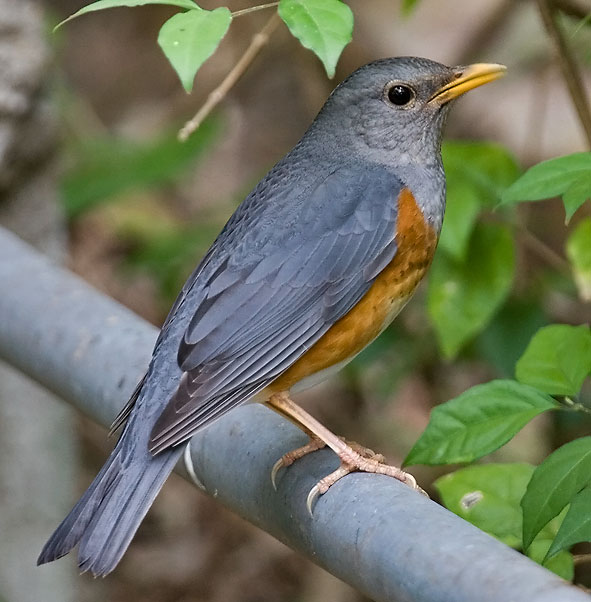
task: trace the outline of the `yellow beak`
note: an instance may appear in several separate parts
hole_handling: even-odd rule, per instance
[[[443,104],[475,88],[498,79],[504,75],[507,68],[503,65],[495,64],[477,63],[462,68],[458,68],[455,79],[451,82],[445,85],[434,94],[429,101]]]

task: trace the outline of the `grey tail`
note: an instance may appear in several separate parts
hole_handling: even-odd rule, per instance
[[[79,567],[84,572],[89,571],[95,576],[105,576],[114,569],[125,552],[141,522],[182,452],[183,447],[170,449],[153,457],[148,451],[139,458],[124,458],[123,436],[106,463],[82,497],[52,535],[43,548],[37,562],[40,565],[62,557],[80,543],[78,555]]]

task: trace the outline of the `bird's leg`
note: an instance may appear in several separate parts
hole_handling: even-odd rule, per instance
[[[345,475],[355,471],[375,473],[391,476],[419,491],[425,493],[417,484],[414,477],[397,467],[384,464],[384,457],[355,443],[350,444],[330,431],[319,422],[291,400],[287,392],[281,392],[272,395],[267,402],[267,405],[303,429],[310,437],[310,442],[306,445],[283,456],[273,468],[272,479],[274,479],[279,469],[292,463],[301,457],[324,446],[330,447],[338,456],[341,461],[341,465],[337,470],[320,480],[308,495],[307,505],[310,512],[316,499],[327,491],[336,482]]]

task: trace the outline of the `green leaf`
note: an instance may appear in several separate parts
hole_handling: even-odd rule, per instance
[[[278,10],[280,16],[291,32],[301,43],[304,47],[313,51],[323,63],[328,77],[334,77],[337,62],[344,48],[352,40],[353,24],[353,14],[348,6],[339,0],[280,0]]]
[[[406,458],[405,465],[422,463],[431,465],[469,462],[481,457],[497,449],[507,442],[532,419],[545,411],[560,408],[558,403],[549,396],[531,387],[509,380],[498,380],[473,387],[454,399],[438,406],[432,410],[429,424]]]
[[[589,171],[583,174],[575,180],[572,183],[566,190],[563,195],[563,202],[565,207],[566,217],[566,223],[568,223],[573,215],[584,202],[591,199],[591,168]]]
[[[516,363],[533,336],[539,329],[547,324],[547,319],[537,298],[523,299],[511,296],[476,340],[473,349],[476,354],[491,364],[501,377],[513,377]]]
[[[532,386],[552,395],[575,395],[579,393],[584,380],[591,371],[591,332],[587,326],[572,326],[564,324],[557,324],[541,328],[534,336],[516,365],[515,374],[518,381]]]
[[[134,7],[154,4],[171,5],[186,9],[200,9],[192,0],[100,0],[82,8],[57,25],[55,29],[59,28],[67,22],[80,16],[88,13],[118,7]]]
[[[516,463],[512,464],[485,464],[467,467],[446,475],[436,480],[434,484],[441,497],[444,504],[448,509],[511,547],[520,548],[522,543],[522,512],[519,504],[535,467],[529,464]]]
[[[572,554],[567,551],[563,551],[550,558],[546,557],[553,542],[553,538],[544,538],[540,536],[535,539],[528,550],[527,556],[536,562],[542,565],[562,578],[568,581],[572,581],[574,574],[574,559]]]
[[[428,313],[435,328],[440,347],[447,358],[453,358],[465,343],[484,328],[509,293],[515,268],[515,254],[513,238],[509,230],[502,226],[490,224],[478,224],[472,235],[466,261],[457,261],[445,254],[438,254],[431,271],[428,293]]]
[[[210,11],[199,9],[177,14],[166,21],[160,30],[158,38],[158,43],[178,75],[186,91],[191,92],[196,73],[203,63],[212,55],[229,28],[232,18],[231,12],[225,7],[220,7]]]
[[[565,206],[567,222],[579,206],[588,198],[591,184],[591,152],[581,152],[545,161],[532,167],[507,190],[502,197],[503,204],[521,201],[533,201],[551,198],[562,195]]]
[[[545,459],[535,470],[521,503],[524,518],[523,529],[523,541],[526,549],[530,546],[534,538],[549,521],[560,513],[565,506],[570,503],[579,492],[591,482],[591,437],[584,437],[566,444],[558,449]]]
[[[61,183],[61,191],[66,212],[69,218],[74,218],[84,212],[125,192],[170,182],[195,161],[203,151],[209,147],[217,136],[219,129],[216,121],[207,120],[191,138],[184,144],[179,143],[174,132],[148,142],[140,143],[114,138],[95,139],[71,149],[75,164],[65,175]]]
[[[519,176],[519,169],[513,156],[502,146],[489,143],[463,142],[454,141],[443,143],[442,154],[447,182],[447,209],[439,246],[458,260],[464,260],[467,254],[469,241],[479,213],[482,208],[495,206],[500,202],[501,193]]]
[[[211,222],[201,219],[198,224],[187,224],[175,227],[165,223],[154,223],[154,219],[148,224],[139,222],[119,229],[118,236],[130,245],[131,252],[125,259],[126,267],[149,274],[158,285],[163,311],[170,307],[187,277],[200,257],[205,253],[219,232],[220,224],[215,221]]]
[[[529,464],[514,463],[510,464],[486,464],[467,467],[439,478],[434,484],[440,495],[443,503],[448,509],[511,547],[518,549],[522,548],[522,513],[520,502],[526,490],[527,485],[534,471],[534,467]],[[540,533],[528,550],[528,556],[565,579],[572,580],[574,568],[573,557],[569,552],[561,552],[552,558],[546,560],[546,555],[559,529],[563,516],[559,516],[552,520]]]
[[[468,253],[470,238],[481,210],[481,198],[474,186],[468,180],[458,181],[448,178],[448,187],[446,213],[439,243],[439,247],[458,261],[464,261]]]
[[[415,9],[418,3],[418,0],[402,0],[401,9],[402,14],[405,16],[409,16]]]
[[[566,244],[566,252],[572,267],[574,279],[580,296],[583,301],[591,301],[591,218],[585,218],[579,222],[569,237]]]
[[[547,551],[547,557],[550,558],[561,551],[569,548],[576,543],[582,542],[591,541],[591,487],[587,486],[577,494],[573,498],[564,520],[552,544]]]

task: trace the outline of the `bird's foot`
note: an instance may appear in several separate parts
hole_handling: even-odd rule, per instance
[[[284,468],[286,468],[292,464],[297,460],[313,452],[326,447],[326,443],[316,436],[309,434],[310,439],[307,444],[284,454],[274,465],[271,472],[271,479],[274,489],[277,489],[276,484],[277,474]]]
[[[339,468],[320,480],[309,492],[306,503],[308,511],[312,516],[314,505],[319,497],[324,494],[338,481],[345,476],[353,472],[363,472],[381,474],[395,478],[428,497],[427,493],[419,486],[413,476],[397,467],[386,464],[384,456],[355,442],[348,441],[343,438],[338,437],[346,446],[337,454],[342,462]],[[283,455],[274,465],[271,472],[271,480],[274,488],[276,489],[277,476],[281,470],[290,466],[297,460],[313,452],[326,447],[326,443],[314,435],[310,435],[310,439],[307,444]]]
[[[332,485],[345,476],[353,472],[363,472],[381,474],[395,478],[422,494],[428,497],[427,493],[418,485],[416,479],[410,474],[397,467],[385,464],[384,456],[375,452],[356,443],[343,440],[347,444],[346,448],[338,453],[341,463],[339,468],[322,479],[312,488],[307,497],[306,503],[308,511],[312,516],[314,505],[319,497],[327,492]]]

